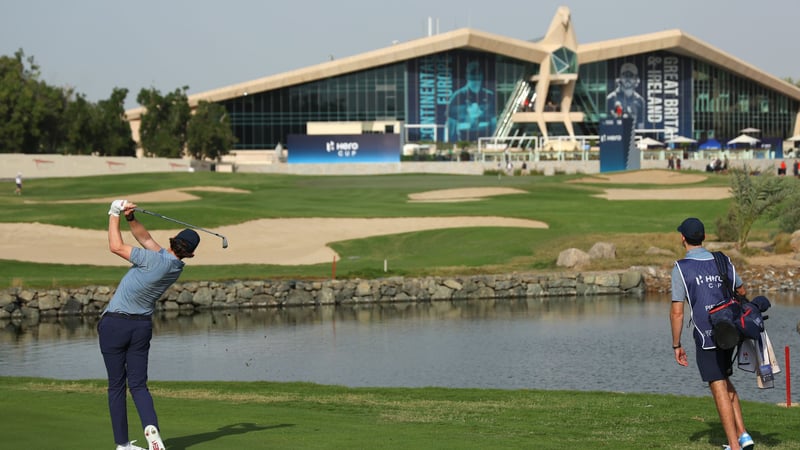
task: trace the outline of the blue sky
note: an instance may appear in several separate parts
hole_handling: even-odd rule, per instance
[[[164,93],[186,85],[190,94],[238,83],[388,46],[394,41],[406,41],[426,36],[429,16],[441,32],[467,27],[520,39],[541,38],[559,6],[569,6],[580,44],[670,29],[682,30],[775,76],[800,78],[800,4],[795,0],[664,0],[660,1],[638,0],[575,0],[568,2],[533,0],[434,2],[427,0],[407,0],[395,3],[359,0],[284,2],[244,0],[143,0],[132,2],[101,0],[24,0],[0,4],[0,54],[9,56],[21,48],[41,66],[43,78],[50,84],[73,87],[93,101],[108,98],[114,86],[130,89],[125,107],[136,107],[135,97],[141,88],[154,87]]]

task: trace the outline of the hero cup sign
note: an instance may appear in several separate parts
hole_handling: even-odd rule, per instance
[[[400,161],[400,134],[368,134],[364,135],[288,135],[288,164],[314,163],[332,164],[339,163],[396,163]]]

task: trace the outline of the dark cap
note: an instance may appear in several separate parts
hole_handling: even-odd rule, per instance
[[[698,218],[686,218],[677,229],[686,239],[691,244],[697,245],[702,243],[705,238],[705,232],[703,223]]]
[[[183,241],[188,245],[187,250],[192,254],[200,242],[200,238],[198,234],[194,230],[190,229],[184,229],[174,237]]]

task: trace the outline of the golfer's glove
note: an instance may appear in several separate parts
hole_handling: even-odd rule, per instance
[[[111,204],[109,209],[108,214],[117,217],[121,214],[120,213],[124,210],[125,204],[128,202],[125,200],[114,200]]]

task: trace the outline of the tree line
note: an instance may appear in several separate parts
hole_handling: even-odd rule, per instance
[[[16,153],[37,154],[54,153],[80,155],[87,154],[106,156],[136,156],[136,144],[132,138],[130,125],[126,119],[124,105],[129,90],[115,87],[108,99],[90,103],[83,94],[70,87],[51,86],[42,80],[40,68],[32,56],[27,57],[21,48],[12,56],[0,56],[0,153]],[[235,142],[227,113],[224,107],[215,103],[200,101],[193,112],[189,105],[187,94],[188,86],[184,86],[164,95],[154,88],[140,90],[136,100],[146,110],[140,119],[140,144],[146,156],[175,158],[188,154],[197,159],[217,160],[229,151]]]

